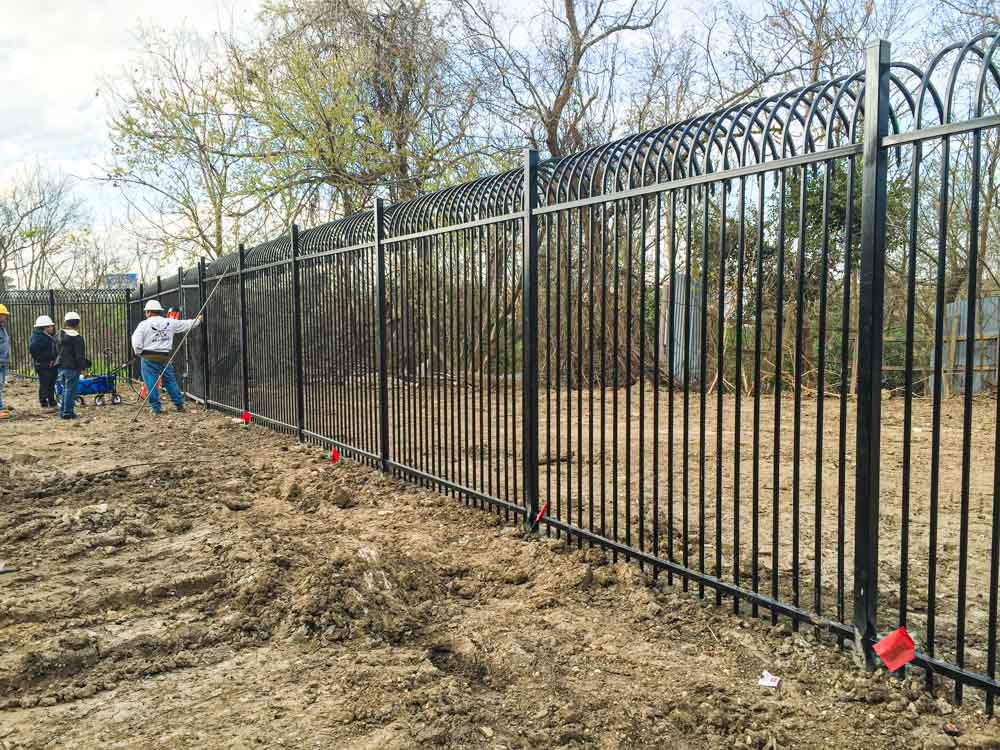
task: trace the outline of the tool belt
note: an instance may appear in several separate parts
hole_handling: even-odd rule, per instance
[[[142,358],[158,364],[165,365],[169,360],[170,356],[170,352],[143,351],[141,355]]]

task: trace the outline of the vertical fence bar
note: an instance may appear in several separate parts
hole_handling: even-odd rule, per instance
[[[242,407],[244,412],[250,412],[249,383],[248,338],[248,326],[245,269],[245,245],[241,242],[238,247],[238,278],[239,300],[240,344],[241,366],[241,383]]]
[[[376,198],[373,209],[374,231],[378,269],[377,297],[378,311],[378,334],[379,400],[379,437],[381,468],[383,472],[388,472],[389,450],[388,390],[387,355],[387,319],[386,272],[383,215],[384,211],[383,199]]]
[[[133,352],[131,344],[131,333],[133,328],[132,321],[133,321],[132,314],[131,290],[126,287],[125,292],[124,308],[125,314],[125,356],[128,357],[126,369],[126,377],[131,377],[131,364]]]
[[[865,106],[859,286],[859,364],[857,378],[858,385],[854,588],[854,621],[856,645],[868,668],[874,668],[874,656],[871,646],[877,635],[877,583],[882,349],[884,301],[884,266],[887,206],[887,149],[881,148],[881,139],[888,133],[890,44],[884,41],[877,41],[866,47]]]
[[[523,308],[523,388],[522,392],[523,404],[523,454],[522,461],[524,496],[526,511],[525,524],[528,529],[532,528],[539,509],[538,374],[538,231],[536,209],[538,204],[537,183],[538,151],[529,148],[525,150],[523,184],[523,198],[524,206],[523,249],[524,255],[522,300]]]
[[[206,308],[206,263],[203,256],[199,261],[197,267],[199,294],[199,308],[204,316],[202,327],[202,339],[201,354],[203,378],[203,396],[206,409],[210,409],[209,376],[208,333],[208,312]]]
[[[977,128],[973,134],[970,217],[969,222],[967,295],[963,406],[962,457],[961,471],[958,586],[956,621],[956,662],[959,669],[966,666],[966,617],[968,574],[970,491],[972,464],[973,397],[975,387],[974,372],[976,365],[976,325],[978,301],[978,292],[980,224],[980,205],[982,145],[982,130]],[[963,698],[963,685],[961,680],[955,680],[954,701],[961,705]],[[983,98],[980,93],[980,107]]]
[[[48,302],[49,316],[55,322],[55,295],[53,289],[48,289]]]
[[[293,350],[296,384],[296,413],[298,436],[300,442],[304,440],[305,419],[304,394],[303,344],[302,331],[301,279],[299,253],[299,227],[293,223],[290,230],[290,237],[292,260]]]

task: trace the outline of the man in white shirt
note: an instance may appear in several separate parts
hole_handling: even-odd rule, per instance
[[[192,320],[177,320],[165,317],[163,308],[158,300],[151,300],[146,303],[144,310],[145,318],[137,327],[132,336],[132,346],[136,355],[141,356],[141,374],[148,393],[148,401],[151,411],[155,414],[161,413],[161,404],[158,391],[157,383],[162,377],[162,383],[178,412],[184,412],[183,398],[174,374],[172,365],[168,365],[171,355],[174,335],[187,332],[202,322],[202,314]]]

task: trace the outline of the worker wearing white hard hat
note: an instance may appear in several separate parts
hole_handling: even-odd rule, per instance
[[[35,320],[34,329],[29,342],[29,350],[38,379],[39,387],[38,391],[39,403],[43,409],[51,409],[56,407],[55,392],[55,386],[58,373],[56,362],[58,355],[58,346],[55,336],[55,323],[48,315],[41,315]]]
[[[64,315],[64,326],[57,336],[57,341],[59,350],[57,359],[58,375],[63,384],[63,394],[59,417],[67,420],[76,419],[75,407],[78,396],[79,380],[82,372],[90,368],[90,361],[86,356],[86,342],[80,331],[81,318],[78,312],[69,311]]]
[[[0,303],[0,420],[9,418],[9,411],[5,408],[3,400],[3,394],[6,378],[7,369],[10,363],[11,349],[10,336],[6,327],[6,321],[9,313],[8,308],[4,305]]]
[[[158,300],[148,300],[144,307],[145,318],[137,327],[132,336],[132,344],[135,354],[141,357],[141,373],[148,395],[148,402],[151,410],[155,415],[161,412],[158,384],[160,381],[179,413],[184,411],[183,398],[172,367],[169,363],[175,335],[186,333],[202,322],[203,316],[199,315],[196,319],[184,320],[170,318],[163,316],[164,309]]]

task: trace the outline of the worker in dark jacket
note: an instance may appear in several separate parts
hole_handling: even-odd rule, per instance
[[[58,346],[54,335],[55,331],[55,324],[48,315],[42,315],[36,319],[33,332],[29,344],[29,349],[39,382],[39,403],[44,408],[51,408],[56,407],[55,394],[55,385],[58,372],[56,365],[56,361],[58,354]]]
[[[81,318],[79,314],[71,311],[64,316],[64,326],[57,338],[59,350],[58,357],[56,362],[64,390],[60,412],[60,417],[69,420],[76,419],[78,415],[74,411],[81,373],[89,368],[91,363],[87,358],[85,341],[79,330]]]

